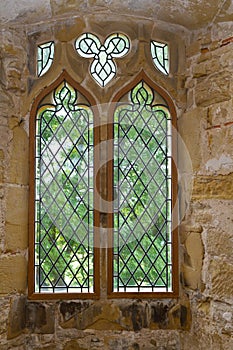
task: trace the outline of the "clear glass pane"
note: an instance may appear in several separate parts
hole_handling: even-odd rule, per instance
[[[94,58],[94,59],[90,66],[90,72],[92,76],[101,87],[106,86],[112,79],[116,73],[116,66],[112,58],[122,57],[129,52],[130,45],[129,40],[125,35],[117,33],[109,36],[102,45],[99,39],[94,35],[90,33],[85,33],[76,40],[75,45],[76,50],[80,56],[87,58]]]
[[[168,267],[172,260],[167,249],[170,236],[168,232],[168,224],[171,217],[171,206],[167,205],[171,198],[170,162],[168,162],[169,144],[167,135],[170,118],[168,111],[163,107],[153,106],[154,92],[143,80],[129,93],[129,103],[116,108],[114,116],[114,177],[115,199],[114,230],[114,291],[130,291],[127,289],[132,287],[132,291],[153,291],[157,288],[166,292],[171,289]]]
[[[93,184],[93,173],[88,166],[93,166],[93,116],[90,108],[77,104],[78,93],[64,81],[53,93],[54,105],[43,106],[42,110],[38,110],[37,124],[36,169],[36,207],[37,219],[36,230],[38,245],[37,259],[39,272],[36,281],[36,287],[38,291],[69,292],[80,290],[81,292],[93,290],[93,286],[90,282],[90,273],[93,269],[93,195],[89,193],[89,186]]]
[[[54,42],[50,41],[51,42],[44,43],[40,45],[38,45],[37,52],[37,73],[38,77],[42,76],[43,75],[48,71],[51,66],[53,62],[54,56]]]
[[[168,44],[155,41],[151,41],[151,53],[153,61],[157,69],[163,73],[163,74],[168,75],[169,73],[169,51]]]

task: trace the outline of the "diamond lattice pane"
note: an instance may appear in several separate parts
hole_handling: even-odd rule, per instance
[[[37,292],[93,292],[93,286],[93,115],[89,106],[77,104],[78,93],[64,81],[53,93],[53,100],[54,104],[42,106],[38,111],[37,117],[36,154],[36,222],[35,228],[36,232],[36,254],[35,258],[36,270],[35,283]]]
[[[131,91],[129,104],[119,104],[114,115],[114,186],[115,190],[114,209],[114,291],[171,291],[171,257],[170,253],[171,237],[170,226],[171,220],[171,180],[170,157],[168,127],[170,122],[170,116],[167,109],[163,106],[153,105],[155,91],[142,81]]]

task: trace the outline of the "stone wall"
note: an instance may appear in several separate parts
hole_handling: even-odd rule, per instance
[[[187,64],[186,84],[187,90],[187,110],[179,120],[179,131],[187,146],[192,160],[194,181],[191,203],[185,219],[181,226],[181,243],[184,249],[183,278],[185,288],[190,297],[192,313],[192,325],[189,334],[182,334],[184,348],[188,348],[188,344],[193,344],[191,348],[196,349],[231,349],[233,342],[233,316],[232,312],[233,294],[233,267],[232,263],[233,235],[233,212],[232,208],[233,190],[232,186],[233,154],[233,136],[232,101],[233,94],[232,75],[233,66],[232,53],[233,39],[231,35],[229,24],[224,23],[211,28],[194,33],[186,50]]]
[[[152,20],[130,14],[117,19],[116,15],[111,17],[107,11],[95,16],[74,15],[72,5],[65,14],[59,5],[53,9],[53,20],[48,22],[43,16],[43,23],[36,23],[36,19],[32,17],[34,24],[26,23],[19,17],[18,21],[4,26],[1,31],[1,56],[0,91],[0,208],[0,350],[12,349],[81,350],[93,349],[128,350],[165,350],[192,349],[231,350],[233,341],[233,295],[233,260],[232,256],[233,240],[233,126],[232,105],[233,85],[232,81],[233,67],[233,50],[232,27],[227,23],[191,33],[177,26],[170,26],[163,22],[154,24]],[[107,300],[103,290],[101,300],[39,301],[27,300],[28,219],[28,135],[29,113],[33,99],[40,91],[59,75],[64,67],[79,81],[85,79],[85,73],[75,71],[71,44],[74,37],[87,28],[105,35],[118,28],[134,39],[133,51],[126,60],[130,76],[134,77],[141,65],[162,87],[168,91],[175,103],[178,115],[178,130],[189,152],[184,152],[184,144],[179,142],[178,154],[179,158],[180,215],[184,219],[179,229],[180,245],[180,295],[178,299],[148,300]],[[146,59],[144,47],[153,36],[173,41],[172,48],[174,64],[173,75],[167,82],[159,73],[153,72]],[[33,48],[38,40],[50,40],[55,37],[59,50],[53,70],[38,81],[35,77],[35,56]],[[121,78],[108,90],[107,95],[121,87]],[[94,88],[93,80],[86,78],[87,88]],[[124,63],[119,63],[119,76],[122,68]],[[109,22],[104,21],[107,13]],[[138,38],[141,44],[137,46]],[[88,69],[88,63],[83,68]]]

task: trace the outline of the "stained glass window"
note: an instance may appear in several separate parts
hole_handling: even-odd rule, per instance
[[[78,103],[79,98],[86,100],[64,80],[53,92],[51,104],[40,104],[37,112],[36,125],[36,151],[35,182],[35,291],[43,293],[72,293],[88,293],[93,292],[93,259],[94,255],[93,248],[93,116],[89,103]]]
[[[169,73],[169,53],[168,44],[155,41],[151,41],[151,53],[153,61],[157,69],[163,73],[163,74],[168,75]]]
[[[113,34],[108,37],[102,45],[98,37],[94,35],[89,33],[85,33],[79,37],[76,41],[75,46],[77,51],[80,56],[87,58],[94,58],[90,66],[90,72],[92,76],[96,81],[99,85],[103,87],[111,81],[116,74],[116,65],[113,58],[119,58],[125,56],[129,51],[130,46],[129,39],[125,35],[121,34]]]
[[[37,52],[37,73],[38,77],[42,76],[43,75],[48,71],[51,66],[53,62],[54,54],[54,42],[51,41],[49,42],[38,45]]]

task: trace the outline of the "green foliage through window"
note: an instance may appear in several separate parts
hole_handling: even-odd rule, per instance
[[[169,147],[170,141],[169,128],[170,118],[167,107],[162,105],[154,105],[154,91],[142,80],[129,94],[129,104],[119,104],[115,111],[114,118],[114,174],[115,200],[114,229],[114,291],[155,291],[159,289],[163,291],[170,291],[171,287],[171,160]]]
[[[36,253],[35,261],[36,269],[36,291],[45,292],[93,292],[93,116],[90,107],[86,105],[77,104],[78,92],[64,81],[53,93],[53,104],[40,106],[37,114],[36,155]]]

